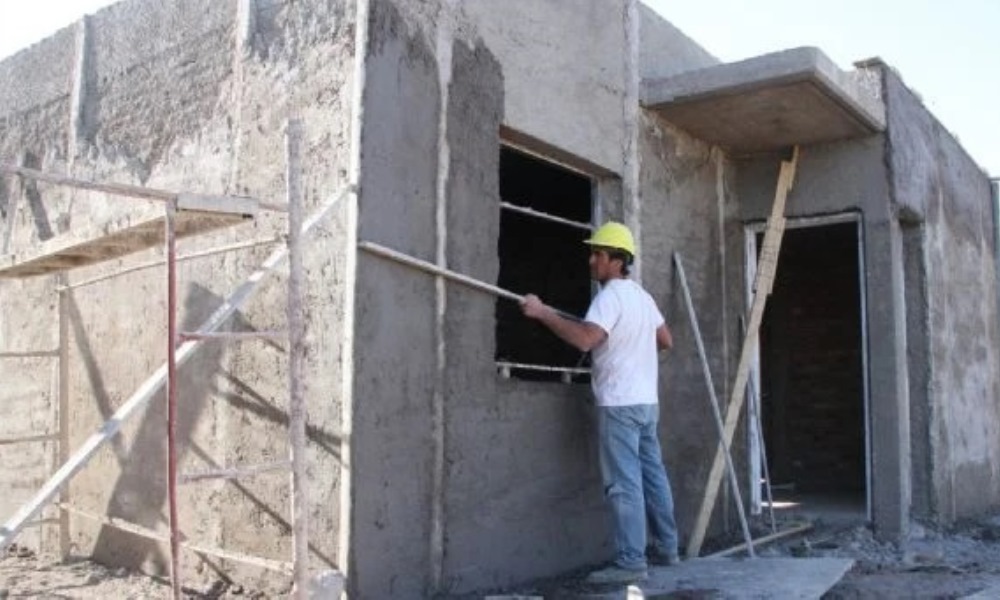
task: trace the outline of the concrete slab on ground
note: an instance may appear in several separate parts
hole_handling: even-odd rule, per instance
[[[668,599],[736,600],[770,598],[813,600],[818,599],[841,579],[854,563],[853,559],[827,558],[758,558],[754,559],[702,559],[687,561],[675,566],[650,568],[647,581],[632,586],[595,590],[579,589],[557,595],[560,600],[602,600],[643,598],[647,600]]]
[[[1000,581],[999,581],[975,593],[969,595],[961,596],[961,600],[995,600],[996,598],[1000,598]]]
[[[667,78],[642,81],[642,105],[658,113],[668,121],[698,138],[736,153],[748,153],[777,150],[794,145],[804,145],[872,135],[885,129],[885,108],[880,96],[880,82],[877,74],[869,70],[843,71],[817,48],[797,48],[678,74]]]
[[[659,594],[688,590],[717,590],[720,598],[761,598],[818,599],[841,579],[854,563],[853,559],[825,558],[757,558],[753,559],[707,559],[687,561],[672,567],[651,569],[649,580],[640,586],[646,598],[655,598]]]

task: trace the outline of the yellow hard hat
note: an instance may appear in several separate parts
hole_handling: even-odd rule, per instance
[[[629,229],[621,223],[612,221],[606,223],[596,230],[590,239],[584,241],[584,243],[592,245],[623,250],[634,256],[636,255],[635,243],[632,235]]]

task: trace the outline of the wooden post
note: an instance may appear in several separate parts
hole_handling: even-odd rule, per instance
[[[297,120],[290,120],[287,125],[286,136],[286,175],[289,234],[288,241],[289,266],[287,312],[289,336],[289,410],[291,477],[291,515],[293,542],[293,597],[304,600],[308,594],[308,517],[305,470],[306,432],[306,411],[304,393],[303,371],[306,355],[302,292],[303,269],[300,240],[302,192],[301,187],[301,123]]]
[[[59,434],[56,465],[65,465],[69,459],[70,437],[69,394],[69,290],[64,288],[59,293],[59,333],[58,384],[58,428]],[[59,517],[59,549],[60,555],[63,560],[68,558],[71,550],[70,545],[70,516],[67,510],[60,508]],[[59,500],[62,505],[68,504],[70,500],[70,493],[68,484],[60,487],[59,494]],[[62,282],[65,283],[65,275]]]
[[[768,221],[754,287],[755,292],[736,376],[727,410],[724,433],[724,439],[727,446],[731,443],[744,401],[752,354],[757,342],[759,330],[767,298],[772,289],[780,246],[785,226],[784,212],[788,193],[793,186],[799,151],[796,146],[791,161],[782,161],[771,214]],[[723,447],[719,446],[716,451],[706,487],[706,491],[697,516],[687,548],[687,556],[692,559],[698,556],[718,494],[724,464]]]

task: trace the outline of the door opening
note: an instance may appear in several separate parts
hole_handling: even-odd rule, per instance
[[[765,310],[759,336],[759,360],[754,377],[758,390],[760,418],[775,506],[831,518],[859,519],[868,517],[869,470],[864,289],[859,221],[837,218],[800,221],[789,220],[782,243],[774,287]],[[752,443],[752,476],[760,482],[760,453]],[[762,244],[762,234],[751,229],[748,247],[756,255]],[[753,494],[755,502],[766,502],[759,494]]]

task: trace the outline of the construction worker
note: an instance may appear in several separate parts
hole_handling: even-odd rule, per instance
[[[593,299],[583,321],[574,321],[563,317],[533,294],[526,295],[521,304],[523,314],[542,323],[563,340],[582,351],[592,353],[592,385],[596,400],[599,458],[604,490],[612,518],[615,556],[610,566],[590,573],[586,581],[593,584],[614,584],[641,581],[647,577],[647,564],[667,565],[679,562],[677,532],[673,512],[673,499],[658,440],[658,351],[672,347],[672,336],[652,297],[638,284],[627,278],[636,251],[633,237],[627,226],[609,221],[584,242],[592,246],[589,261],[591,277],[602,287]],[[647,557],[647,522],[650,539]]]

